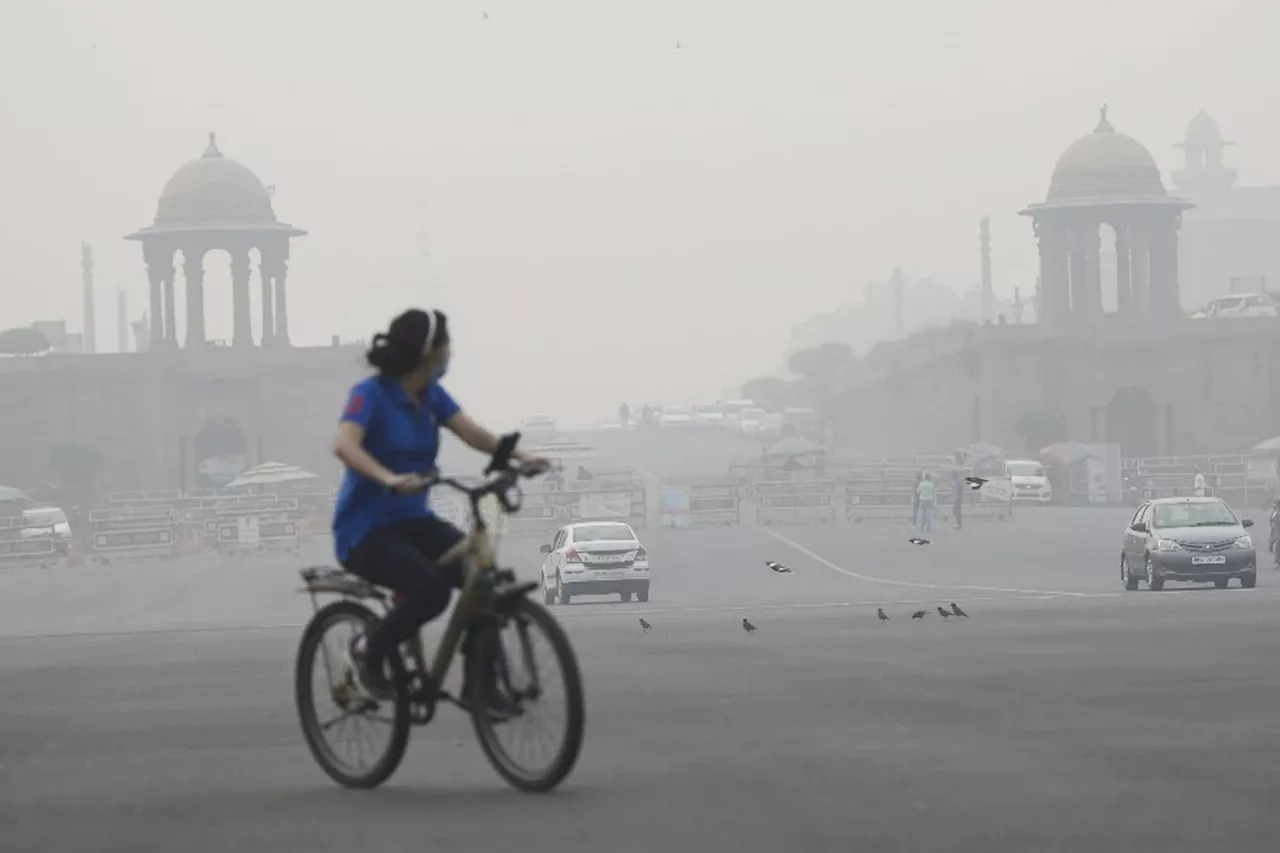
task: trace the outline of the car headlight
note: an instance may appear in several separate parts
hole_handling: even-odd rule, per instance
[[[1254,544],[1250,536],[1246,534],[1236,539],[1233,543],[1233,548],[1252,549]]]
[[[1179,544],[1171,540],[1166,540],[1162,539],[1157,541],[1157,546],[1156,550],[1162,552],[1183,550]]]

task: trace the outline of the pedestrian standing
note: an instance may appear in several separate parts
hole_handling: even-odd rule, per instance
[[[1197,466],[1195,469],[1193,484],[1194,494],[1197,497],[1205,497],[1206,493],[1206,480],[1203,474]]]
[[[962,510],[964,494],[967,484],[965,480],[965,475],[963,470],[957,467],[953,476],[954,499],[953,510],[953,514],[956,530],[962,529]]]
[[[919,494],[919,484],[924,480],[924,471],[918,471],[914,482],[912,486],[912,521],[911,525],[913,529],[918,526],[919,520],[920,501]]]
[[[917,488],[917,493],[919,500],[920,526],[923,533],[931,531],[937,493],[937,488],[931,474],[925,473]]]

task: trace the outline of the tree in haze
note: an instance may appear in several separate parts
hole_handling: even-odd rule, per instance
[[[788,368],[798,376],[793,385],[792,399],[818,412],[824,424],[832,423],[836,413],[835,400],[847,389],[856,365],[856,359],[853,349],[845,343],[832,342],[822,344],[816,347],[796,351],[789,357]]]
[[[1024,411],[1015,421],[1015,430],[1024,441],[1026,449],[1033,454],[1052,444],[1066,440],[1067,432],[1065,417],[1061,414],[1040,409]]]
[[[772,412],[778,413],[787,407],[789,395],[789,382],[783,378],[765,376],[750,380],[742,386],[741,391],[743,398],[751,400],[758,406]]]
[[[49,351],[52,347],[46,336],[34,328],[24,327],[10,329],[0,333],[0,354],[12,356],[25,356],[38,355]]]
[[[90,484],[104,460],[100,451],[92,445],[79,442],[68,441],[59,443],[54,446],[50,454],[49,465],[60,487],[82,488]]]

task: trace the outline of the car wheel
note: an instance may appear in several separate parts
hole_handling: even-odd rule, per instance
[[[568,605],[572,599],[559,574],[557,576],[558,603],[562,605]]]
[[[1243,575],[1240,578],[1242,588],[1251,589],[1256,586],[1257,578],[1256,572]]]
[[[1145,569],[1146,578],[1149,590],[1154,591],[1161,591],[1164,586],[1164,579],[1157,574],[1155,567],[1149,556],[1146,558]]]
[[[554,605],[556,598],[555,591],[551,588],[545,585],[545,580],[544,583],[544,604],[548,606]]]
[[[1227,588],[1229,582],[1229,578],[1214,578],[1214,584],[1215,588],[1219,589],[1223,589]]]
[[[1133,575],[1129,570],[1127,556],[1122,555],[1120,568],[1121,572],[1121,581],[1126,591],[1137,591],[1139,583],[1139,578]]]
[[[647,583],[640,587],[636,594],[639,602],[643,603],[647,603],[649,599],[649,584]]]
[[[630,603],[632,596],[632,592],[621,592],[620,595],[621,601],[624,603]]]

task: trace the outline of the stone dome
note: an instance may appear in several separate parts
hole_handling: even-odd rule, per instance
[[[247,227],[276,225],[277,221],[272,206],[270,192],[250,169],[234,160],[224,157],[218,148],[215,134],[210,133],[208,146],[201,158],[186,163],[173,174],[161,192],[153,228],[174,228],[225,225]]]
[[[1222,140],[1221,132],[1218,123],[1202,108],[1189,123],[1186,132],[1184,143],[1190,145],[1212,145],[1221,144]]]
[[[1073,142],[1060,157],[1054,169],[1047,198],[1048,203],[1094,200],[1100,203],[1120,199],[1164,197],[1166,193],[1159,168],[1148,149],[1130,136],[1116,132],[1107,119],[1105,106],[1098,124],[1093,132]]]

